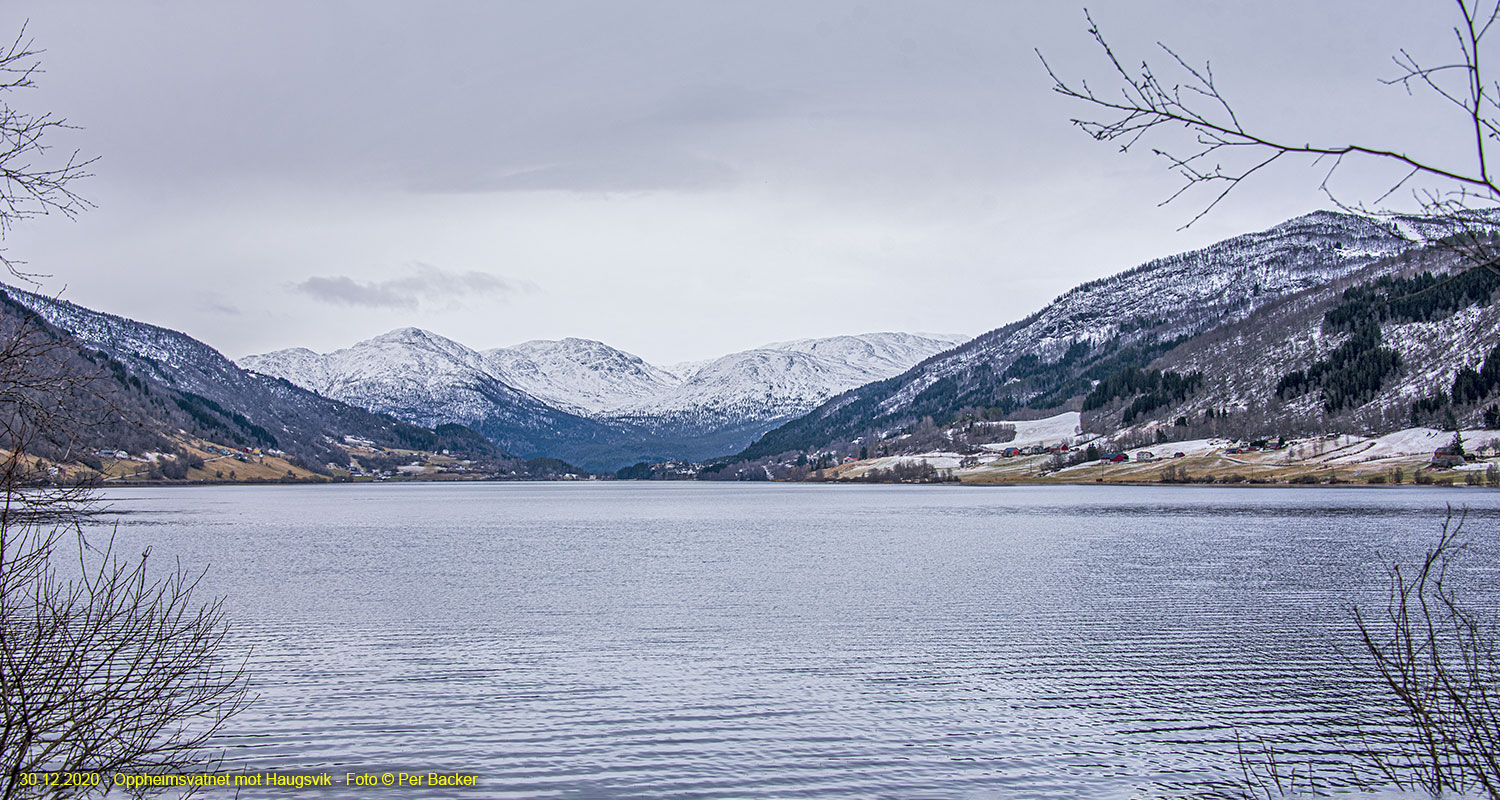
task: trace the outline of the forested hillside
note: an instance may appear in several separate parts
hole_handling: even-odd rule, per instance
[[[1444,242],[1399,237],[1359,216],[1321,212],[1201,250],[1157,261],[1074,289],[1039,311],[892,378],[845,393],[799,419],[770,432],[740,455],[747,460],[909,431],[926,418],[941,426],[959,420],[1036,416],[1064,410],[1082,411],[1085,428],[1098,434],[1149,428],[1154,436],[1185,437],[1190,434],[1325,429],[1391,430],[1414,421],[1479,420],[1493,391],[1484,366],[1500,325],[1492,309],[1498,279],[1489,270],[1467,271]]]

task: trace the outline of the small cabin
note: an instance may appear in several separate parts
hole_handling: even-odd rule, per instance
[[[1452,452],[1448,447],[1436,449],[1430,461],[1430,466],[1440,468],[1450,468],[1459,466],[1463,466],[1466,462],[1464,455]]]

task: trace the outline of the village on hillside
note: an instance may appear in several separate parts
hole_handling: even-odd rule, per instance
[[[1379,485],[1500,486],[1500,430],[1446,431],[1416,427],[1376,437],[1334,433],[1311,437],[1251,440],[1201,439],[1116,449],[1106,448],[1104,437],[1082,433],[1076,411],[1039,420],[1007,423],[1015,428],[1015,437],[1008,442],[979,445],[977,452],[934,451],[863,459],[844,457],[812,480],[851,481],[877,480],[901,470],[920,482],[1001,483],[1154,483],[1299,484],[1353,483]]]

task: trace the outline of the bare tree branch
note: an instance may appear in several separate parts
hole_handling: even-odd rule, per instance
[[[92,206],[72,188],[76,181],[90,176],[89,169],[96,159],[83,157],[76,150],[59,159],[52,158],[47,138],[60,131],[72,128],[68,121],[49,112],[29,113],[17,109],[10,100],[15,91],[34,87],[34,77],[39,74],[42,51],[36,48],[23,27],[9,45],[0,46],[0,236],[8,233],[14,224],[20,221],[55,212],[71,217]],[[33,283],[39,275],[22,271],[22,263],[0,250],[0,263],[15,276]]]
[[[1071,122],[1096,140],[1115,143],[1125,152],[1147,138],[1185,131],[1187,144],[1161,144],[1152,151],[1183,179],[1183,185],[1164,202],[1172,202],[1199,186],[1215,187],[1208,203],[1184,227],[1194,224],[1252,176],[1284,157],[1305,157],[1314,163],[1332,158],[1332,164],[1320,187],[1338,207],[1369,215],[1392,217],[1402,212],[1380,206],[1416,178],[1428,179],[1440,187],[1414,196],[1423,214],[1436,215],[1459,209],[1492,209],[1500,205],[1500,187],[1488,162],[1488,144],[1500,136],[1496,91],[1485,77],[1481,57],[1486,36],[1500,14],[1500,1],[1456,0],[1463,24],[1455,27],[1456,55],[1452,62],[1428,66],[1404,49],[1394,60],[1402,74],[1383,82],[1412,91],[1414,86],[1425,87],[1461,111],[1467,136],[1473,140],[1471,158],[1465,163],[1442,163],[1426,160],[1395,147],[1374,142],[1298,142],[1275,136],[1246,123],[1217,85],[1211,65],[1194,66],[1167,45],[1158,43],[1173,79],[1167,80],[1146,60],[1136,70],[1128,69],[1087,11],[1088,32],[1105,55],[1115,90],[1108,93],[1097,92],[1088,82],[1064,80],[1041,53],[1037,53],[1057,93],[1089,105],[1098,115],[1074,118]],[[1402,166],[1404,176],[1375,200],[1375,207],[1338,201],[1331,188],[1331,177],[1351,159]],[[1445,82],[1449,76],[1463,76],[1455,86]]]
[[[84,534],[101,505],[93,483],[76,473],[70,480],[56,464],[73,460],[92,429],[119,421],[111,380],[76,343],[0,292],[0,440],[0,798],[107,795],[113,774],[180,773],[214,765],[213,737],[247,702],[244,664],[226,657],[227,618],[221,601],[198,598],[202,572],[189,572],[180,564],[160,568],[147,551],[134,559],[117,552],[114,539],[93,547]],[[0,237],[19,221],[54,212],[72,216],[90,205],[72,190],[92,162],[74,153],[59,161],[50,160],[44,138],[69,125],[58,116],[20,112],[9,103],[10,91],[32,87],[41,55],[23,31],[7,46],[0,46]],[[27,776],[42,772],[98,773],[105,779],[94,786],[29,785]],[[68,544],[78,547],[76,574],[69,576],[62,568]],[[13,260],[0,253],[0,261],[16,276],[31,279]]]

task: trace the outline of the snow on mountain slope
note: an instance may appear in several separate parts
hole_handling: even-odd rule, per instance
[[[495,377],[482,354],[444,337],[416,328],[401,328],[323,356],[301,348],[242,358],[239,362],[244,368],[283,379],[322,395],[423,426],[457,423],[473,428],[507,450],[523,457],[550,455],[590,469],[613,469],[634,455],[627,434],[554,407]],[[614,449],[626,445],[626,456]]]
[[[970,336],[951,334],[921,334],[882,332],[814,339],[803,339],[766,345],[763,349],[808,353],[833,362],[853,367],[870,376],[865,382],[899,374],[924,359],[969,340]]]
[[[1336,284],[1326,289],[1289,298],[1293,302],[1271,307],[1245,320],[1187,344],[1163,358],[1160,367],[1181,373],[1200,372],[1204,382],[1194,396],[1157,413],[1198,418],[1209,408],[1243,408],[1257,417],[1276,421],[1288,430],[1316,430],[1328,427],[1332,418],[1336,429],[1392,430],[1410,423],[1412,404],[1439,391],[1449,391],[1460,368],[1478,368],[1492,349],[1500,344],[1500,305],[1478,304],[1438,318],[1419,321],[1388,320],[1381,325],[1382,345],[1398,354],[1401,368],[1382,379],[1379,391],[1357,407],[1329,415],[1319,390],[1282,398],[1276,394],[1281,378],[1294,369],[1304,370],[1317,360],[1326,358],[1349,338],[1347,334],[1325,329],[1324,312],[1337,300],[1343,284]],[[1372,275],[1427,267],[1429,262],[1417,255],[1415,268],[1397,260],[1371,269]],[[1460,422],[1478,423],[1481,407],[1456,407]]]
[[[1281,297],[1333,281],[1379,259],[1398,253],[1412,245],[1366,218],[1331,212],[1314,212],[1264,231],[1231,238],[1200,250],[1158,259],[1114,276],[1081,284],[1024,320],[988,333],[922,371],[882,404],[882,411],[898,410],[935,382],[984,362],[1000,368],[1027,352],[1045,359],[1055,358],[1075,342],[1101,343],[1119,337],[1134,339],[1143,331],[1158,339],[1188,336],[1246,318],[1257,309]]]
[[[611,416],[632,418],[701,419],[707,424],[716,419],[777,417],[804,411],[840,388],[849,388],[865,382],[866,371],[848,364],[818,357],[806,352],[755,349],[724,356],[701,367],[687,380],[662,394],[613,412]]]
[[[929,336],[884,332],[782,342],[721,357],[698,367],[684,382],[659,395],[611,412],[610,416],[626,419],[685,422],[710,426],[732,420],[770,421],[805,413],[830,397],[864,384],[899,374],[915,364],[968,338],[957,335]]]
[[[662,369],[680,381],[691,378],[696,372],[717,359],[702,359],[692,361],[676,362],[671,364],[663,365]]]
[[[284,379],[296,385],[329,396],[325,390],[329,383],[327,361],[325,357],[311,350],[298,347],[239,359],[236,363],[242,368]]]
[[[704,426],[779,419],[804,412],[839,392],[896,374],[962,340],[965,336],[877,333],[783,342],[724,356],[695,366],[687,379],[603,343],[587,339],[539,340],[479,353],[456,342],[416,328],[403,328],[322,356],[302,347],[239,359],[245,368],[283,378],[324,395],[427,423],[478,418],[497,397],[519,404],[542,402],[571,413],[635,423],[692,422]]]
[[[327,443],[351,434],[392,446],[406,446],[414,429],[359,407],[320,396],[272,378],[241,369],[209,345],[177,331],[86,308],[64,301],[0,285],[0,291],[23,307],[31,310],[88,350],[98,350],[129,371],[135,385],[154,399],[155,405],[117,412],[118,421],[137,426],[160,424],[181,411],[176,424],[191,427],[196,434],[227,443],[277,447],[315,467],[344,456]]]
[[[590,418],[613,432],[592,431],[593,438],[662,458],[704,458],[737,450],[776,423],[809,410],[833,395],[901,372],[964,339],[960,336],[878,333],[783,342],[695,364],[677,374],[600,342],[585,339],[539,340],[480,353],[439,335],[406,327],[323,356],[299,347],[240,359],[243,367],[282,378],[321,394],[426,425],[457,421],[490,431],[481,420],[499,414],[524,417],[542,415],[548,410]],[[529,452],[525,442],[506,440],[500,443],[524,455]],[[540,449],[545,439],[528,439]]]
[[[870,426],[897,425],[922,417],[949,418],[962,407],[1055,408],[1087,392],[1094,382],[1129,365],[1141,366],[1182,340],[1238,322],[1280,299],[1330,283],[1415,246],[1367,218],[1331,212],[1315,212],[1263,231],[1235,237],[1195,251],[1158,259],[1113,276],[1081,284],[1028,317],[985,334],[921,364],[896,379],[867,386],[829,402],[770,434],[743,455],[755,457],[791,450],[806,450],[855,435]]]
[[[214,390],[222,383],[232,383],[238,370],[217,351],[207,345],[180,332],[81,307],[70,302],[3,286],[7,294],[34,311],[49,323],[70,333],[82,343],[107,351],[114,357],[131,362],[146,374],[204,396],[215,396]]]
[[[402,328],[322,356],[300,348],[240,359],[240,366],[286,379],[320,394],[428,426],[445,422],[473,422],[492,414],[497,405],[539,406],[540,402],[495,379],[488,371],[482,355],[454,341],[417,328]]]
[[[631,405],[664,393],[682,382],[676,375],[646,362],[639,357],[594,340],[567,338],[560,340],[534,340],[510,347],[484,351],[483,357],[490,374],[555,406],[579,414],[593,414]]]

